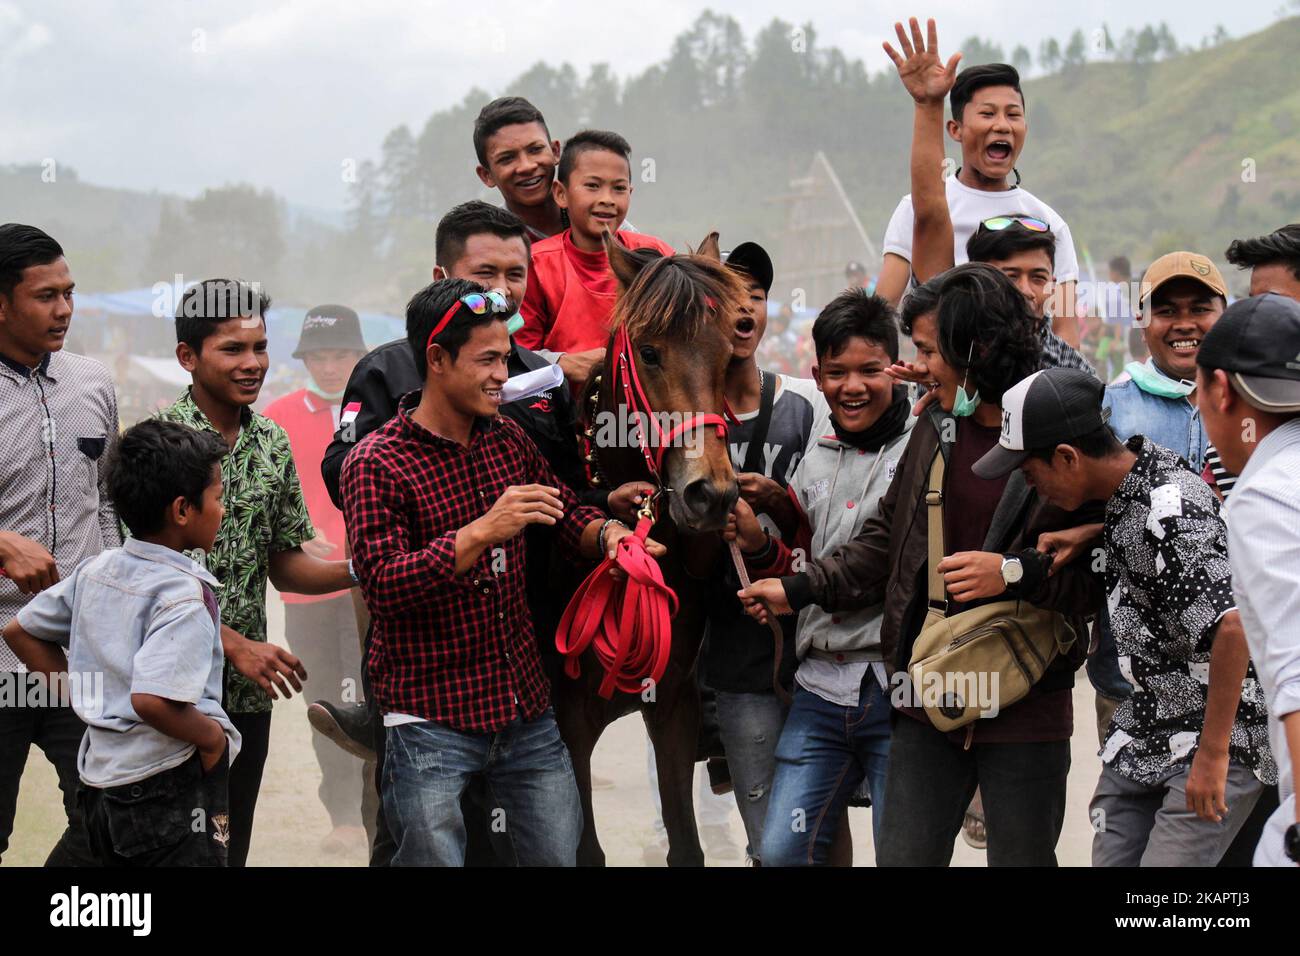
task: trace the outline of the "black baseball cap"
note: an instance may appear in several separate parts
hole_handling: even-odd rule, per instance
[[[1229,374],[1234,387],[1251,406],[1261,411],[1284,413],[1300,412],[1300,302],[1276,293],[1266,293],[1236,301],[1226,309],[1203,339],[1197,353],[1197,365],[1207,369],[1221,369]]]
[[[724,263],[732,269],[745,273],[763,288],[766,294],[770,292],[774,277],[774,269],[770,256],[759,244],[752,242],[743,242],[728,253]]]
[[[998,444],[975,463],[972,469],[979,478],[992,479],[1002,477],[1019,467],[1033,451],[1048,449],[1098,430],[1110,416],[1101,409],[1105,386],[1095,376],[1078,369],[1051,368],[1034,373],[1005,392],[1002,402],[1002,429]]]
[[[294,358],[301,358],[303,354],[315,350],[335,349],[367,352],[358,315],[353,309],[342,305],[326,304],[309,309],[304,319],[298,344],[292,354]]]

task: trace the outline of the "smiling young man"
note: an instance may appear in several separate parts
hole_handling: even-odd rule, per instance
[[[202,563],[220,582],[221,639],[228,663],[223,704],[243,740],[243,748],[230,769],[230,866],[244,866],[250,847],[255,809],[269,743],[272,699],[302,690],[301,679],[308,677],[298,657],[266,641],[266,585],[268,577],[280,592],[322,594],[349,589],[354,583],[347,561],[326,561],[305,552],[301,545],[315,537],[294,465],[290,441],[281,426],[253,410],[269,365],[264,317],[271,301],[257,286],[240,280],[208,279],[188,289],[176,308],[177,360],[192,377],[192,385],[158,417],[222,436],[229,451],[222,463],[224,516],[214,544]]]
[[[1073,303],[1072,287],[1078,278],[1078,264],[1068,224],[1049,206],[1019,186],[1020,178],[1015,166],[1027,138],[1026,109],[1018,72],[1008,64],[985,64],[966,68],[956,75],[950,91],[951,117],[946,126],[949,137],[961,146],[962,160],[956,174],[948,177],[944,188],[953,228],[953,263],[966,262],[966,243],[982,221],[998,216],[1020,214],[1046,221],[1057,239],[1055,274],[1062,301]],[[896,305],[909,285],[912,273],[914,213],[911,194],[901,199],[888,224],[882,248],[884,259],[876,288],[878,293]],[[1066,305],[1054,319],[1054,328],[1068,343],[1078,346],[1078,333],[1071,306]],[[900,23],[895,26],[905,58],[926,47],[916,20],[912,18],[910,39]]]
[[[800,611],[794,639],[795,687],[789,715],[772,746],[771,795],[761,833],[762,862],[769,867],[827,864],[849,801],[865,780],[875,834],[880,835],[890,738],[888,680],[880,642],[882,607],[878,602],[850,612],[830,613],[815,605]],[[898,328],[889,303],[858,288],[842,292],[820,313],[812,329],[817,358],[813,376],[829,410],[789,481],[789,501],[796,507],[798,530],[788,543],[770,533],[770,522],[761,524],[747,503],[737,507],[735,529],[740,546],[755,575],[769,577],[794,571],[796,548],[811,559],[829,556],[853,539],[873,513],[892,480],[913,423],[906,389],[887,374],[898,355]],[[754,647],[771,646],[771,639],[752,631],[748,636]],[[792,825],[806,818],[807,826]]]
[[[1104,570],[1110,626],[1119,653],[1119,665],[1133,692],[1116,710],[1101,750],[1103,770],[1089,810],[1094,829],[1093,866],[1213,866],[1219,863],[1265,788],[1277,781],[1277,769],[1269,752],[1263,693],[1249,662],[1241,617],[1235,606],[1224,524],[1212,491],[1175,453],[1138,434],[1122,444],[1105,423],[1100,381],[1078,370],[1050,369],[1031,375],[1006,392],[1000,443],[975,464],[974,473],[985,480],[1004,476],[1019,468],[1041,499],[1070,512],[1089,502],[1105,501]]]
[[[482,108],[474,124],[473,143],[478,162],[475,172],[485,187],[499,189],[507,209],[523,221],[532,240],[538,241],[559,233],[565,228],[562,211],[553,194],[552,185],[561,154],[559,140],[552,139],[542,113],[523,97],[512,96],[495,99]]]
[[[1280,805],[1270,816],[1254,852],[1255,866],[1300,865],[1300,815],[1295,794],[1300,790],[1300,636],[1300,581],[1296,578],[1300,567],[1300,501],[1295,476],[1300,473],[1300,364],[1290,357],[1300,354],[1300,305],[1287,296],[1265,294],[1234,303],[1207,335],[1198,354],[1198,396],[1208,434],[1221,451],[1224,464],[1240,476],[1227,506],[1229,549],[1236,600],[1267,707],[1269,743],[1278,767]]]
[[[603,359],[610,333],[609,322],[618,289],[603,248],[603,235],[607,231],[628,249],[652,248],[669,257],[676,251],[660,239],[623,228],[633,190],[629,143],[620,135],[610,131],[584,130],[571,137],[563,146],[554,187],[555,201],[568,214],[570,228],[532,247],[531,276],[521,310],[525,323],[516,336],[520,344],[556,360],[575,389],[585,382],[595,364]]]
[[[118,431],[117,406],[110,372],[96,361],[62,350],[73,315],[73,277],[61,246],[36,226],[9,223],[0,226],[0,406],[5,410],[0,422],[0,489],[0,627],[9,623],[34,595],[55,584],[82,561],[120,543],[120,529],[105,489],[106,448]],[[0,857],[8,847],[23,768],[32,745],[41,748],[57,774],[69,826],[47,858],[48,865],[94,865],[76,798],[78,784],[77,755],[85,727],[67,701],[46,702],[54,706],[24,706],[32,686],[26,669],[8,647],[0,641],[0,697],[16,702],[0,705]]]
[[[340,488],[349,539],[372,622],[367,662],[373,693],[383,717],[386,756],[382,787],[385,815],[397,844],[393,865],[462,865],[467,833],[460,801],[473,775],[484,775],[493,804],[490,817],[504,825],[516,861],[522,865],[574,865],[583,818],[570,759],[557,729],[526,598],[527,559],[522,531],[534,523],[555,527],[559,546],[573,557],[595,558],[631,531],[580,502],[559,480],[520,427],[499,413],[511,347],[503,299],[470,281],[443,278],[415,294],[407,308],[408,340],[425,385],[401,400],[397,415],[358,445],[344,465]]]

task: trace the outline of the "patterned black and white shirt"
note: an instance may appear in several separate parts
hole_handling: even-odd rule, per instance
[[[1134,691],[1117,709],[1100,754],[1104,763],[1131,780],[1154,787],[1191,765],[1205,717],[1212,644],[1219,620],[1235,607],[1225,529],[1213,491],[1173,452],[1137,434],[1126,443],[1138,459],[1106,506],[1104,535],[1108,605],[1121,671]],[[1241,702],[1230,734],[1229,759],[1246,767],[1267,784],[1277,783],[1277,770],[1269,749],[1264,697],[1252,666],[1242,684]]]

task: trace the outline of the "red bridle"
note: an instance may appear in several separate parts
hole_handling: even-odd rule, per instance
[[[642,694],[661,680],[671,652],[671,620],[677,612],[677,595],[664,581],[661,568],[646,550],[645,541],[655,520],[655,503],[666,490],[662,480],[663,456],[674,440],[689,430],[713,425],[725,441],[728,420],[714,413],[696,413],[666,432],[662,429],[640,381],[630,338],[624,326],[620,326],[611,343],[611,389],[616,405],[619,398],[637,423],[638,445],[656,490],[642,505],[634,533],[620,539],[613,558],[606,557],[577,590],[566,609],[557,629],[556,644],[565,661],[565,673],[573,680],[580,675],[580,657],[590,646],[606,673],[597,692],[608,700],[616,689],[624,693]],[[655,441],[651,443],[640,425],[643,419],[651,422]],[[620,580],[609,573],[617,565],[625,575]],[[724,398],[724,411],[734,422],[736,418]]]

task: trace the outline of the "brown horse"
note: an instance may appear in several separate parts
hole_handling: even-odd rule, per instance
[[[590,650],[584,654],[578,679],[560,678],[555,693],[557,721],[573,762],[586,820],[577,858],[581,865],[603,865],[605,859],[596,834],[591,794],[591,755],[604,728],[619,717],[640,709],[654,746],[664,822],[669,841],[668,865],[703,865],[704,859],[695,822],[692,787],[701,712],[695,670],[705,624],[703,582],[691,574],[692,537],[706,535],[715,542],[739,494],[725,438],[713,425],[687,430],[684,443],[665,449],[658,472],[662,490],[652,537],[668,546],[668,555],[659,561],[666,582],[679,596],[668,665],[659,683],[640,695],[617,693],[608,701],[597,693],[604,672]],[[723,383],[742,287],[732,272],[721,265],[716,233],[710,235],[695,254],[656,258],[627,250],[606,236],[606,251],[620,290],[605,368],[594,371],[582,400],[585,444],[600,484],[611,489],[627,481],[654,481],[642,445],[635,439],[600,442],[600,421],[626,421],[628,411],[614,391],[610,365],[619,328],[626,330],[640,383],[651,410],[690,422],[702,413],[719,417],[724,410]]]

